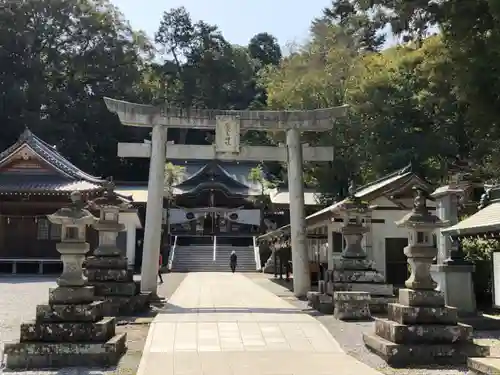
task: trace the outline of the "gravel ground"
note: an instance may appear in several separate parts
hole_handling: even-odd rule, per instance
[[[19,337],[20,324],[25,321],[34,319],[36,305],[46,303],[48,298],[48,288],[56,285],[55,278],[43,277],[28,277],[16,276],[14,277],[0,277],[0,358],[4,358],[2,352],[4,343],[17,341]],[[4,374],[31,375],[132,375],[136,374],[149,328],[149,324],[154,316],[154,311],[163,308],[159,305],[153,307],[153,312],[137,319],[119,319],[116,329],[117,333],[126,332],[128,350],[121,360],[117,368],[110,370],[84,369],[78,368],[55,371],[19,371],[13,372],[4,370]],[[158,286],[158,294],[168,299],[175,291],[185,278],[185,274],[173,273],[163,275],[164,283]]]
[[[383,373],[389,375],[462,375],[467,373],[466,367],[436,367],[404,369],[395,369],[388,366],[385,361],[378,356],[369,351],[365,346],[362,340],[362,333],[372,333],[374,330],[374,324],[370,322],[355,323],[351,322],[347,323],[336,319],[331,315],[323,315],[311,309],[307,306],[307,302],[296,299],[290,289],[292,284],[284,281],[276,280],[272,275],[258,274],[248,275],[254,282],[294,305],[303,309],[321,322],[328,330],[340,345],[345,352],[362,362]],[[484,331],[475,333],[477,343],[490,346],[492,356],[500,356],[500,331]]]

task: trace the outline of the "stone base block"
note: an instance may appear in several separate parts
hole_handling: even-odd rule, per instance
[[[132,296],[122,296],[100,297],[103,302],[103,312],[104,316],[133,316],[146,311],[150,308],[151,293],[142,293]]]
[[[395,297],[377,296],[373,296],[372,294],[370,302],[369,300],[370,310],[372,314],[386,314],[388,310],[388,304],[397,302],[397,299]]]
[[[452,325],[456,325],[458,321],[457,309],[448,306],[442,307],[416,306],[406,306],[398,303],[388,304],[388,318],[391,320],[401,324],[431,324]]]
[[[103,302],[96,301],[89,304],[81,304],[59,305],[55,304],[51,305],[38,305],[36,308],[36,318],[37,322],[97,322],[103,318]]]
[[[105,269],[97,268],[93,268],[91,269],[87,269],[87,275],[90,285],[94,282],[105,282],[109,281],[120,282],[133,282],[133,271],[126,269],[115,269],[109,268]]]
[[[336,270],[372,270],[375,263],[367,259],[345,258],[338,258],[333,260],[334,268]]]
[[[307,292],[308,305],[318,311],[324,314],[332,314],[334,310],[333,305],[333,299],[331,296],[318,292]]]
[[[444,294],[441,292],[433,290],[423,290],[403,289],[399,289],[399,302],[401,305],[412,306],[426,306],[445,307],[445,301]]]
[[[434,324],[422,325],[404,325],[385,319],[375,318],[375,334],[391,342],[399,344],[418,344],[461,343],[472,342],[473,338],[473,330],[471,326],[461,324],[455,325],[438,325]]]
[[[105,343],[60,343],[28,342],[12,344],[5,344],[4,352],[7,356],[6,365],[6,369],[16,370],[23,369],[27,370],[34,369],[56,369],[68,367],[106,367],[116,365],[121,357],[126,351],[126,334],[122,333],[113,337]]]
[[[363,334],[363,341],[367,347],[385,360],[390,366],[398,368],[410,366],[427,365],[431,364],[440,365],[458,365],[467,363],[467,357],[484,357],[489,355],[489,347],[482,346],[471,343],[441,344],[430,344],[418,345],[397,344],[375,335],[367,334]]]
[[[115,318],[111,317],[106,317],[97,322],[90,322],[72,323],[64,322],[54,323],[34,322],[21,324],[21,331],[20,342],[80,342],[105,342],[111,337],[115,336]]]
[[[468,358],[467,365],[469,369],[469,375],[496,375],[500,374],[500,358],[486,357],[488,358]]]
[[[136,295],[139,291],[135,282],[91,282],[91,285],[95,287],[95,296],[103,296],[107,297],[120,296],[130,297]]]
[[[354,320],[358,321],[363,320],[371,320],[371,315],[369,305],[370,296],[369,293],[361,292],[335,292],[333,297],[334,301],[334,317],[341,320],[347,320],[351,321]]]
[[[94,301],[94,288],[91,286],[85,286],[83,287],[58,287],[49,289],[49,304],[86,304],[90,303]]]
[[[93,256],[87,258],[85,262],[85,268],[88,270],[97,268],[104,269],[127,269],[127,258],[121,257],[105,257]]]
[[[366,283],[357,282],[355,283],[335,283],[333,291],[344,291],[363,292],[367,292],[372,295],[381,296],[386,296],[390,297],[394,296],[394,289],[392,285],[388,284]]]
[[[334,270],[333,275],[333,281],[337,283],[374,283],[384,283],[385,279],[382,274],[375,270],[357,270],[341,269],[339,270]]]

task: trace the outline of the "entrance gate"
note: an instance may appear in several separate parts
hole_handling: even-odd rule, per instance
[[[331,161],[333,157],[333,147],[311,147],[301,144],[300,135],[302,131],[322,132],[332,130],[335,119],[345,116],[347,106],[323,109],[302,111],[253,111],[178,109],[164,106],[142,105],[109,98],[104,98],[108,110],[117,114],[122,124],[130,126],[152,127],[152,144],[118,143],[118,156],[151,158],[149,174],[144,246],[143,266],[141,272],[141,291],[156,293],[157,283],[156,281],[161,238],[162,207],[164,183],[164,169],[166,160],[187,159],[245,161],[273,161],[286,162],[288,166],[288,178],[290,194],[290,214],[294,292],[296,296],[304,296],[310,288],[310,278],[305,233],[304,195],[302,169],[303,161]],[[201,146],[195,145],[167,144],[167,128],[216,129],[216,145]],[[240,145],[240,132],[249,130],[266,131],[286,131],[286,147],[258,146],[248,146]]]

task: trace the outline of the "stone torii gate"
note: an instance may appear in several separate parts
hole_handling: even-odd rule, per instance
[[[301,144],[301,131],[310,131],[319,132],[332,130],[335,119],[346,115],[347,106],[304,111],[253,111],[180,109],[158,106],[137,104],[104,97],[108,110],[117,114],[123,125],[152,128],[152,144],[140,143],[118,143],[118,156],[151,158],[149,174],[145,232],[143,246],[143,260],[141,274],[141,292],[157,292],[157,274],[161,237],[162,214],[164,187],[164,170],[166,160],[182,159],[268,161],[279,161],[288,163],[288,177],[290,196],[290,213],[294,292],[295,296],[305,296],[310,288],[310,279],[305,236],[304,192],[302,170],[304,161],[331,161],[333,157],[333,147],[311,147]],[[216,145],[194,145],[172,144],[167,145],[167,128],[182,128],[216,130]],[[286,147],[260,146],[240,146],[240,132],[249,130],[266,131],[286,131]]]

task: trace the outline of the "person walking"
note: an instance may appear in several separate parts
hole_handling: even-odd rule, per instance
[[[232,273],[236,273],[235,272],[237,265],[237,256],[234,250],[231,252],[230,259],[230,265]]]
[[[164,283],[163,282],[162,274],[163,258],[161,253],[160,252],[159,259],[158,276],[160,280],[160,284]]]

